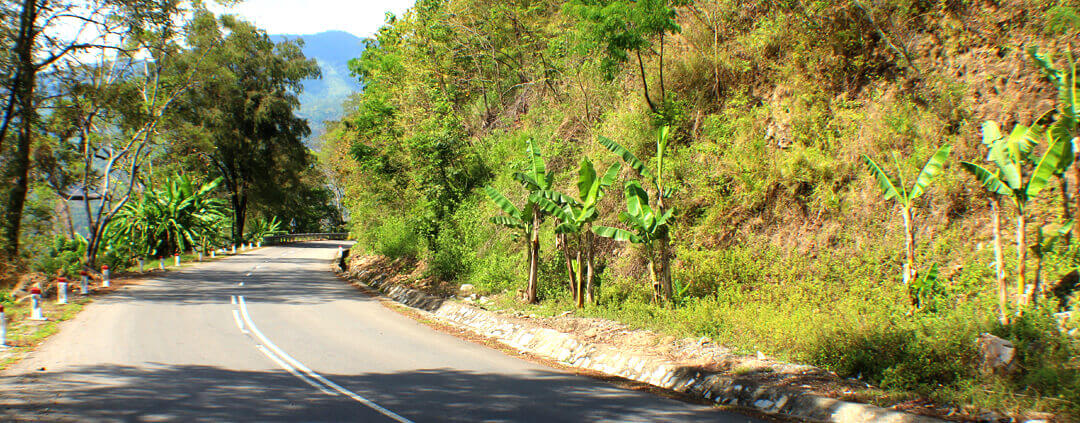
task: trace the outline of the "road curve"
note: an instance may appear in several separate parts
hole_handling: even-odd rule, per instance
[[[433,330],[382,306],[339,280],[328,268],[338,242],[307,242],[263,249],[169,273],[98,299],[24,360],[11,367],[0,379],[0,421],[348,421],[383,422],[488,421],[648,421],[689,421],[754,422],[750,417],[618,388],[599,381],[544,367]]]

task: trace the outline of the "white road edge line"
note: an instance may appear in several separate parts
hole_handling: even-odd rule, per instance
[[[252,333],[267,347],[287,363],[290,364],[308,376],[322,383],[340,393],[392,419],[401,423],[413,423],[413,422],[387,409],[380,406],[372,401],[333,382],[325,378],[304,365],[290,356],[279,348],[260,331],[251,319],[246,307],[246,303],[243,296],[238,296],[240,311],[244,321]]]
[[[291,374],[297,377],[313,387],[328,395],[333,396],[339,395],[338,393],[327,390],[325,387],[313,381],[304,375],[296,371],[296,369],[281,360],[271,352],[261,345],[256,345],[255,347],[274,362]]]

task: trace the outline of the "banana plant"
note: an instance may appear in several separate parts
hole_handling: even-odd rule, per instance
[[[894,199],[900,206],[903,217],[905,232],[905,248],[906,254],[903,269],[903,283],[909,290],[909,297],[911,296],[910,287],[914,274],[914,235],[913,210],[916,206],[915,201],[925,193],[927,189],[939,176],[951,150],[951,146],[946,144],[938,149],[926,162],[910,189],[908,188],[899,165],[900,160],[894,152],[894,161],[897,166],[897,173],[895,177],[889,175],[872,159],[866,155],[862,155],[863,160],[876,180],[886,199]]]
[[[963,161],[962,166],[976,177],[976,178],[990,193],[1010,199],[1016,209],[1017,216],[1016,233],[1016,247],[1018,263],[1017,272],[1017,305],[1023,305],[1026,301],[1026,281],[1025,277],[1027,252],[1026,231],[1028,206],[1045,187],[1072,153],[1068,151],[1069,143],[1054,137],[1052,133],[1043,131],[1038,125],[1028,127],[1018,124],[1008,136],[1002,136],[996,123],[988,122],[984,127],[984,142],[988,142],[990,146],[988,158],[996,167],[995,172],[973,163]],[[1025,175],[1026,165],[1033,162],[1033,150],[1038,137],[1045,137],[1047,146],[1042,157],[1038,159],[1030,175]]]
[[[645,163],[626,148],[614,141],[602,136],[598,138],[600,144],[618,156],[652,186],[655,199],[654,222],[657,217],[671,214],[665,205],[665,200],[673,196],[674,189],[666,185],[663,177],[664,159],[670,136],[670,128],[665,126],[658,129],[654,165],[655,173]],[[666,223],[661,225],[663,229],[656,232],[657,238],[644,243],[649,244],[650,258],[650,267],[654,285],[654,296],[665,301],[672,301],[673,295],[670,267],[671,256],[669,231]],[[628,208],[631,207],[630,202],[648,205],[650,197],[640,182],[636,184],[637,189],[644,193],[644,203],[635,197],[627,196]],[[609,230],[603,230],[604,234],[594,231],[598,235],[610,237],[616,233]],[[631,191],[628,183],[627,192]]]
[[[550,190],[552,182],[552,175],[546,172],[546,164],[541,152],[534,139],[530,138],[526,144],[527,172],[514,172],[513,177],[529,191],[528,200],[523,208],[519,209],[503,195],[493,188],[489,187],[484,188],[486,195],[507,215],[492,217],[491,222],[513,229],[521,230],[528,243],[528,284],[525,294],[525,300],[529,303],[538,303],[538,295],[539,228],[542,222],[542,210],[534,203],[535,194]]]
[[[1062,199],[1063,213],[1062,219],[1071,220],[1069,191],[1066,178],[1062,177],[1073,165],[1076,156],[1080,151],[1080,118],[1077,113],[1080,109],[1080,84],[1077,80],[1077,67],[1078,61],[1074,61],[1070,52],[1066,51],[1066,68],[1060,69],[1054,65],[1053,57],[1039,53],[1037,47],[1032,47],[1027,51],[1045,76],[1057,89],[1059,103],[1057,109],[1058,113],[1054,122],[1048,130],[1056,138],[1068,143],[1069,159],[1062,163],[1058,173]],[[1080,167],[1075,167],[1076,176],[1080,179]],[[1077,206],[1080,210],[1080,198],[1076,198]],[[1065,242],[1069,241],[1070,234],[1066,235]]]
[[[648,194],[638,181],[628,181],[625,185],[625,194],[627,210],[619,214],[619,220],[632,229],[629,230],[605,226],[593,226],[593,231],[597,235],[619,241],[626,241],[644,246],[649,260],[649,270],[654,287],[662,287],[664,275],[662,266],[659,270],[657,264],[662,262],[663,246],[660,242],[669,238],[669,223],[672,213],[670,209],[663,212],[650,206]],[[673,300],[672,293],[668,292],[663,300],[668,301]],[[653,292],[657,297],[662,296],[663,292]],[[671,288],[670,283],[667,288]]]
[[[580,164],[578,172],[578,199],[553,191],[534,192],[530,200],[561,222],[555,228],[556,235],[563,237],[561,243],[569,277],[572,295],[579,308],[584,306],[585,301],[594,302],[593,294],[594,268],[594,239],[590,227],[599,215],[597,206],[606,189],[614,183],[621,166],[617,163],[612,164],[603,175],[599,176],[591,160],[586,156]],[[574,236],[578,248],[572,259],[567,236]]]
[[[1042,290],[1041,285],[1041,274],[1043,267],[1043,262],[1046,255],[1054,250],[1058,242],[1067,239],[1067,236],[1071,233],[1074,221],[1070,219],[1061,225],[1045,228],[1041,225],[1036,232],[1036,244],[1031,248],[1036,258],[1036,269],[1035,280],[1030,298],[1031,303],[1035,304]]]

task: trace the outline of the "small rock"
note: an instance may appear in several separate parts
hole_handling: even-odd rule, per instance
[[[986,333],[982,333],[977,340],[977,344],[980,352],[981,366],[984,372],[989,373],[1007,373],[1011,371],[1013,367],[1015,355],[1015,348],[1012,343],[999,337]]]
[[[761,351],[757,351],[756,355],[758,360],[764,360],[767,358]]]
[[[475,286],[471,284],[462,284],[459,288],[459,292],[466,294],[473,292],[475,290]]]
[[[768,409],[772,407],[774,403],[772,401],[764,399],[759,399],[753,403],[754,408],[764,409]]]

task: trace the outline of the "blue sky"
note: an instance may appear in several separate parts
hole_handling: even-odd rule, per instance
[[[392,12],[399,16],[414,4],[414,0],[248,0],[230,8],[211,7],[215,12],[235,14],[253,23],[271,34],[297,34],[302,35],[334,30],[346,31],[360,37],[369,37],[385,22],[385,12]]]

